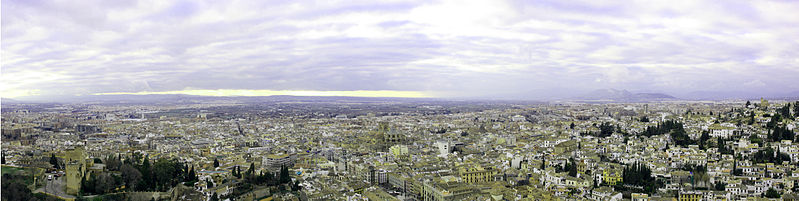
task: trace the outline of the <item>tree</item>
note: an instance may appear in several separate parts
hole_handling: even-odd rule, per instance
[[[582,132],[579,134],[584,135],[590,135],[598,137],[607,137],[611,135],[615,131],[619,132],[620,131],[620,127],[616,127],[611,124],[607,122],[604,122],[599,125],[600,132],[599,133],[593,132]]]
[[[702,146],[706,144],[706,141],[710,139],[709,132],[708,130],[703,130],[699,140],[698,142],[700,146]]]
[[[220,165],[218,159],[215,158],[213,164],[214,167],[219,167]]]
[[[769,188],[765,193],[765,197],[768,198],[780,198],[781,196],[781,194],[776,190],[772,188]]]
[[[574,130],[573,129],[575,128],[575,125],[573,121],[570,125],[570,129]]]
[[[262,171],[262,178],[259,179],[261,184],[263,183],[270,184],[274,183],[274,175],[266,170]]]
[[[799,101],[796,101],[793,106],[794,117],[799,117]]]
[[[119,170],[121,166],[121,162],[119,158],[112,155],[108,155],[110,156],[107,156],[104,162],[105,162],[106,166],[107,169],[112,171]]]
[[[186,177],[185,182],[193,182],[197,181],[197,177],[195,172],[193,168],[193,166],[192,165],[188,172]]]
[[[787,104],[780,108],[779,111],[781,115],[782,116],[787,119],[792,119],[792,116],[790,110],[790,103],[787,103]]]
[[[110,190],[114,188],[115,186],[115,182],[113,177],[107,173],[102,173],[98,175],[93,179],[95,180],[94,185],[95,190],[93,191],[97,194],[104,194],[110,192]]]
[[[724,183],[720,181],[716,181],[714,185],[714,189],[718,191],[724,191],[726,188],[726,183]]]
[[[20,182],[21,178],[17,178],[10,174],[2,174],[2,193],[0,193],[0,198],[1,196],[3,201],[23,201],[34,200],[36,199],[26,185]]]
[[[754,154],[753,155],[751,160],[756,163],[769,163],[782,164],[783,161],[790,161],[790,157],[788,154],[781,152],[775,152],[774,148],[768,147],[766,149],[760,150]]]
[[[291,180],[291,179],[288,172],[288,168],[284,166],[281,168],[279,176],[279,180],[280,184],[284,184],[290,182]]]
[[[780,123],[782,120],[782,118],[780,114],[773,114],[775,115],[771,116],[771,120],[767,123],[766,127],[771,129],[772,128],[776,127],[778,123]]]
[[[180,178],[179,171],[177,171],[181,168],[176,168],[176,161],[163,158],[159,158],[153,166],[153,172],[155,183],[156,188],[160,191],[164,191],[171,187],[175,184],[177,184],[177,179]]]
[[[639,163],[635,163],[624,167],[622,175],[623,179],[622,180],[624,184],[634,185],[643,187],[645,192],[650,193],[655,192],[660,184],[651,176],[651,172],[650,168],[645,165]],[[618,184],[621,185],[621,183]]]
[[[216,192],[214,192],[210,199],[210,201],[219,201],[219,198]]]
[[[594,178],[593,181],[593,188],[597,188],[599,184],[598,182],[598,178]]]
[[[62,169],[59,166],[58,160],[53,153],[52,155],[51,153],[50,161],[49,161],[52,166],[56,169]]]
[[[141,190],[153,190],[155,186],[153,185],[153,181],[152,170],[151,165],[147,156],[145,156],[142,164],[139,170],[142,174],[142,177],[141,184],[136,185],[143,189],[139,189]]]
[[[125,184],[127,189],[136,189],[136,185],[139,184],[140,181],[142,177],[142,173],[137,169],[131,165],[129,164],[125,164],[120,167],[121,177],[122,175],[122,180]]]
[[[751,102],[747,100],[746,104],[745,102],[745,107],[748,108],[751,104]]]
[[[718,148],[718,152],[722,154],[732,154],[733,152],[733,150],[732,149],[728,149],[726,145],[726,141],[721,138],[722,137],[717,137],[717,141],[716,146]]]
[[[571,163],[571,165],[569,165],[568,172],[569,170],[569,176],[576,177],[577,175],[577,165],[574,159],[575,158],[570,158],[569,161],[569,163]]]
[[[542,159],[540,167],[541,170],[544,170],[545,168],[546,161],[545,158],[542,158]]]
[[[234,166],[231,171],[231,175],[237,178],[241,177],[237,174],[237,167],[239,166]]]
[[[778,142],[782,140],[794,140],[795,136],[794,132],[786,127],[784,126],[777,126],[770,132],[769,139],[770,139],[775,142]]]
[[[254,175],[255,171],[255,168],[254,163],[251,163],[251,164],[249,168],[246,172],[246,174],[248,177]]]
[[[86,179],[86,175],[83,175],[81,178],[79,190],[78,195],[82,195],[86,193],[86,188],[88,187]]]

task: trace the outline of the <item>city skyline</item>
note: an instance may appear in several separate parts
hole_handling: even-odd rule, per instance
[[[501,1],[318,2],[293,2],[135,1],[114,2],[102,1],[57,2],[2,0],[2,97],[25,100],[52,100],[67,97],[108,94],[150,94],[281,95],[285,94],[384,97],[489,98],[545,99],[549,97],[573,97],[601,88],[664,93],[681,98],[701,98],[709,93],[728,98],[799,95],[798,41],[799,3],[787,1],[728,2],[692,1],[571,2],[543,1],[530,3]]]

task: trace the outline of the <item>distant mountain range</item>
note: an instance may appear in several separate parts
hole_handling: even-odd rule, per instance
[[[33,100],[2,98],[1,103],[6,104],[33,103],[76,103],[99,104],[139,104],[152,103],[157,104],[190,103],[261,103],[294,102],[379,102],[385,103],[394,102],[462,101],[475,102],[488,102],[497,101],[501,102],[516,101],[526,102],[553,101],[573,101],[602,103],[607,102],[648,102],[671,101],[726,100],[737,99],[756,100],[761,97],[774,100],[799,100],[799,91],[784,93],[780,92],[744,91],[729,92],[719,91],[698,91],[681,93],[676,97],[669,94],[650,92],[631,92],[627,90],[609,89],[601,89],[587,92],[575,90],[539,91],[522,92],[515,94],[504,94],[496,96],[505,98],[484,97],[444,98],[401,98],[379,97],[313,96],[233,96],[225,97],[185,95],[91,95],[47,98],[41,97]],[[583,94],[581,95],[568,95],[570,94]]]
[[[626,90],[608,89],[600,89],[587,93],[583,95],[572,98],[572,100],[586,101],[599,102],[644,102],[663,101],[667,101],[680,100],[673,96],[667,94],[659,93],[633,93]]]
[[[794,100],[799,99],[799,91],[786,92],[778,91],[765,91],[757,90],[755,91],[696,91],[690,92],[683,94],[679,94],[680,97],[691,100],[724,100],[735,99],[756,100],[761,98],[772,99],[779,99]]]

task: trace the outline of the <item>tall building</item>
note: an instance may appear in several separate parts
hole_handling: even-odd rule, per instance
[[[263,167],[270,170],[272,172],[274,172],[278,170],[282,167],[292,167],[294,162],[294,161],[291,154],[269,154],[263,158]]]
[[[71,194],[76,194],[79,192],[81,185],[81,181],[84,176],[88,178],[87,171],[88,167],[92,166],[93,160],[88,159],[85,149],[82,147],[77,147],[73,149],[65,152],[64,159],[66,166],[66,175],[65,179],[66,183],[66,193]]]
[[[448,141],[437,141],[434,145],[438,151],[440,157],[441,156],[446,156],[452,151],[454,147],[452,142]]]

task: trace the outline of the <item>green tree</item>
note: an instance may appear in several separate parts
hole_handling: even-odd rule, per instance
[[[777,126],[782,120],[781,115],[779,114],[773,114],[775,115],[771,116],[771,120],[767,123],[766,127],[770,129],[771,129]]]
[[[796,101],[793,106],[794,117],[799,117],[799,101]]]
[[[142,189],[138,189],[140,190],[153,190],[156,188],[153,184],[153,174],[151,165],[147,156],[145,156],[141,166],[140,166],[139,170],[142,175],[141,184],[136,185]]]
[[[714,185],[714,189],[718,191],[725,191],[726,185],[726,183],[720,181],[716,181]]]
[[[772,188],[769,188],[764,194],[766,198],[780,198],[781,196],[780,192]]]
[[[622,177],[623,183],[633,185],[640,186],[644,188],[644,192],[651,193],[655,192],[660,184],[651,176],[652,172],[648,166],[638,163],[634,163],[626,166],[623,170]],[[618,184],[621,185],[621,183]]]
[[[176,165],[176,161],[164,158],[159,158],[153,166],[153,174],[155,178],[155,184],[156,188],[160,191],[166,191],[174,185],[178,183],[177,179],[180,178],[179,170],[181,165]]]
[[[706,147],[706,141],[710,139],[709,132],[708,130],[703,130],[701,135],[698,141],[699,146],[704,150]]]
[[[55,153],[51,154],[50,161],[49,161],[52,166],[56,169],[62,169],[59,166],[58,160],[54,154]]]
[[[210,199],[210,201],[219,201],[219,198],[216,192],[214,192]]]
[[[288,168],[284,166],[282,166],[279,175],[279,180],[280,184],[285,184],[291,181],[291,180],[290,176],[288,172]]]
[[[787,119],[792,119],[792,116],[790,110],[790,103],[787,103],[787,104],[780,108],[779,111],[781,115],[782,116]]]
[[[772,130],[770,132],[769,139],[770,139],[775,142],[778,142],[782,140],[789,140],[793,141],[795,137],[795,135],[793,131],[784,126],[777,126]]]
[[[219,161],[217,161],[219,160],[215,158],[213,162],[213,166],[215,167],[219,167],[220,165]]]
[[[298,184],[300,184],[299,181],[295,181],[291,188],[291,190],[296,192],[297,191],[301,190],[302,187]]]
[[[781,152],[776,151],[772,148],[771,147],[767,147],[766,149],[760,150],[753,154],[752,158],[751,160],[756,163],[769,163],[782,164],[783,161],[790,161],[790,157],[788,154]]]
[[[21,178],[17,178],[10,174],[2,174],[2,193],[0,193],[0,198],[1,196],[3,201],[20,201],[37,200],[32,194],[30,189],[28,189],[26,185],[20,182]]]
[[[575,158],[570,158],[569,161],[569,163],[571,163],[571,165],[569,165],[568,172],[569,170],[569,176],[576,177],[577,175],[577,165],[574,159]]]
[[[187,182],[193,182],[197,181],[196,173],[195,172],[193,166],[191,166],[184,181]]]
[[[598,179],[599,178],[594,178],[593,181],[593,187],[596,188],[597,188],[599,184]]]
[[[544,170],[545,168],[546,161],[545,158],[542,157],[542,159],[540,167],[541,170]]]
[[[255,168],[254,163],[251,163],[251,164],[249,168],[246,172],[246,174],[248,177],[254,175],[255,171]]]

